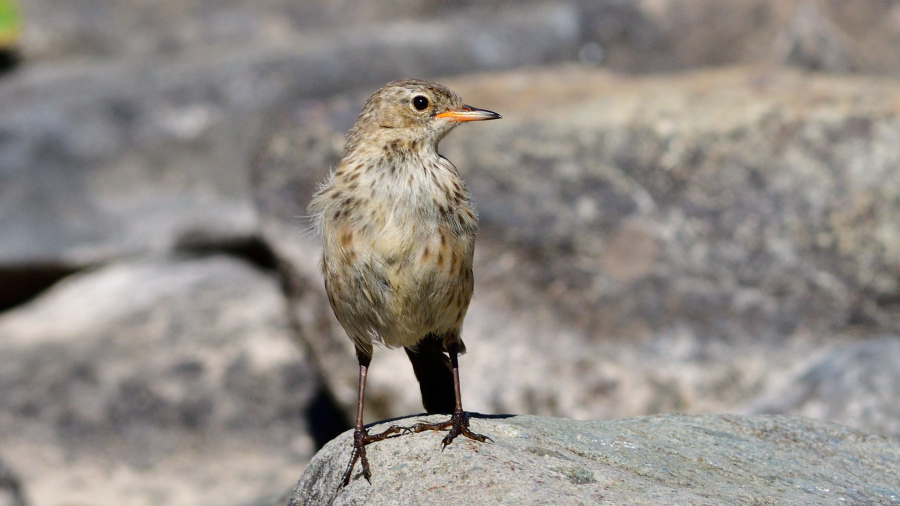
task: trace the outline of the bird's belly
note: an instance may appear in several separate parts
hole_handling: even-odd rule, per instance
[[[455,234],[445,227],[435,226],[431,231],[406,241],[395,241],[388,230],[369,237],[359,233],[352,243],[331,254],[326,250],[325,267],[330,299],[339,321],[355,341],[392,347],[413,345],[430,332],[441,333],[460,327],[472,294],[472,280],[471,263],[474,238]]]

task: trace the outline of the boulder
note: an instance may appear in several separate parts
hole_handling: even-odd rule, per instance
[[[157,55],[179,57],[200,49],[208,52],[227,51],[252,45],[282,48],[297,47],[304,51],[351,46],[358,51],[356,58],[332,63],[339,66],[361,63],[368,68],[358,70],[359,78],[377,67],[376,62],[359,57],[377,55],[382,62],[404,65],[430,65],[428,56],[434,56],[445,65],[476,64],[509,58],[531,60],[541,55],[573,56],[580,31],[578,4],[574,2],[514,2],[507,0],[491,0],[474,7],[459,2],[437,3],[420,0],[382,3],[331,1],[301,3],[284,0],[259,0],[251,4],[234,0],[225,0],[212,4],[199,0],[161,3],[151,8],[139,0],[122,0],[113,12],[100,0],[84,0],[77,5],[53,0],[34,0],[23,4],[28,22],[24,28],[23,45],[28,58],[35,61],[84,58],[119,59],[139,59]],[[382,52],[381,45],[388,45],[401,52],[392,56]],[[344,56],[354,56],[349,50]]]
[[[371,485],[356,472],[348,487],[337,490],[350,453],[353,432],[348,432],[326,445],[312,460],[294,490],[289,505],[486,504],[763,504],[774,503],[798,505],[887,504],[900,499],[900,441],[891,438],[870,435],[836,424],[790,416],[680,415],[675,414],[608,421],[577,421],[569,419],[526,416],[472,417],[472,428],[493,438],[488,444],[459,439],[440,451],[440,435],[429,432],[390,438],[367,447],[372,473]],[[418,417],[391,421],[402,426],[417,422]]]
[[[537,5],[507,13],[502,24],[460,14],[429,22],[378,25],[359,32],[326,31],[302,40],[298,34],[272,40],[229,32],[228,25],[237,21],[255,30],[281,32],[270,24],[280,11],[296,9],[295,3],[275,2],[245,21],[246,5],[217,5],[197,5],[197,17],[187,16],[188,8],[159,9],[123,2],[117,23],[98,23],[94,10],[68,3],[49,9],[46,1],[25,6],[37,11],[27,33],[63,23],[76,29],[89,22],[91,37],[79,31],[58,35],[111,47],[115,58],[81,58],[61,66],[56,61],[30,60],[0,81],[0,281],[6,288],[0,296],[0,308],[15,305],[76,269],[127,257],[195,248],[245,248],[254,242],[258,225],[248,179],[248,165],[261,136],[297,103],[365,85],[378,84],[405,74],[426,75],[535,64],[569,58],[577,51],[577,11],[570,6]],[[185,46],[171,55],[156,46]],[[216,22],[221,24],[223,40],[216,41]],[[177,43],[168,41],[167,35],[189,37]],[[191,43],[189,33],[201,39]],[[392,36],[403,31],[406,39]]]
[[[227,66],[224,61],[182,62],[160,65],[143,62],[82,64],[59,69],[37,66],[24,68],[0,83],[0,223],[0,269],[11,271],[63,268],[74,269],[134,255],[167,253],[182,245],[200,244],[226,246],[251,240],[257,225],[245,170],[249,153],[257,138],[259,113],[283,92],[270,72],[271,95],[249,90],[275,66],[271,61],[252,61],[237,55]],[[279,85],[285,86],[290,77],[283,73]]]
[[[892,2],[841,3],[828,0],[735,0],[725,4],[716,0],[655,0],[651,2],[630,2],[622,0],[574,0],[554,2],[499,0],[437,3],[418,0],[391,2],[345,2],[334,0],[299,3],[285,0],[259,0],[252,3],[224,0],[212,4],[198,0],[149,5],[135,0],[119,1],[114,12],[101,0],[83,0],[77,3],[54,0],[22,1],[26,22],[21,38],[27,60],[46,61],[79,58],[143,58],[156,55],[176,57],[199,48],[207,52],[262,44],[272,47],[325,46],[356,41],[358,54],[374,55],[368,48],[395,38],[396,60],[387,55],[379,64],[407,61],[406,71],[421,72],[421,66],[440,65],[444,67],[466,65],[518,55],[556,55],[555,59],[578,59],[622,71],[646,73],[741,63],[780,62],[824,72],[900,73],[900,57],[895,49],[900,41],[900,9]],[[370,66],[359,77],[377,69],[370,58],[353,58],[353,52],[347,52],[345,62]],[[559,38],[560,19],[554,14],[566,10],[565,37]],[[523,14],[537,22],[524,25],[518,24]],[[436,40],[443,40],[443,50],[432,53]]]
[[[900,213],[899,86],[890,80],[817,76],[775,67],[741,67],[673,76],[632,78],[582,67],[568,66],[448,80],[468,103],[502,112],[504,120],[456,129],[442,142],[441,151],[462,171],[477,202],[482,227],[476,249],[476,294],[464,330],[470,353],[461,359],[465,406],[481,412],[519,412],[587,418],[608,418],[669,411],[732,411],[791,373],[795,362],[846,334],[869,335],[900,330],[895,294],[899,291],[900,239],[894,218]],[[331,390],[350,414],[355,408],[357,369],[350,342],[335,321],[325,299],[318,265],[319,247],[303,217],[314,187],[338,161],[343,137],[367,93],[337,97],[325,105],[296,110],[292,123],[273,135],[257,157],[254,182],[263,235],[287,269],[294,314]],[[402,353],[377,351],[369,374],[371,421],[421,410],[410,367]]]
[[[70,276],[33,302],[0,315],[0,439],[4,455],[12,457],[34,504],[183,504],[247,502],[266,491],[281,491],[288,488],[317,446],[308,421],[321,386],[316,372],[293,342],[285,301],[273,275],[227,255],[190,259],[146,259],[111,264],[100,269]]]
[[[709,337],[748,336],[769,340],[801,332],[828,333],[853,328],[900,329],[895,295],[900,287],[900,231],[893,221],[900,192],[900,154],[891,147],[900,136],[900,112],[892,105],[900,96],[900,86],[891,80],[820,77],[776,69],[755,67],[634,80],[573,68],[567,73],[532,75],[527,85],[516,75],[472,82],[462,91],[468,100],[509,111],[507,118],[486,131],[464,129],[446,142],[444,153],[466,171],[486,230],[513,241],[515,279],[539,288],[566,319],[595,332],[640,336],[635,321],[655,330],[677,324]]]

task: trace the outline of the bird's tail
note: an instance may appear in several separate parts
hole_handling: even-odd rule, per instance
[[[424,407],[427,413],[452,413],[455,407],[455,395],[451,363],[444,351],[443,339],[433,334],[430,334],[413,347],[404,348],[412,364],[415,375],[419,383]]]

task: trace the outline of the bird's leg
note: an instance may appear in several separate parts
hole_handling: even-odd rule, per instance
[[[430,423],[419,423],[409,427],[409,430],[417,433],[427,430],[443,430],[449,428],[448,433],[442,441],[442,450],[452,442],[457,436],[462,435],[482,443],[491,439],[486,436],[472,432],[469,428],[469,423],[468,416],[463,410],[461,400],[461,393],[458,363],[458,344],[452,343],[447,346],[447,349],[451,363],[455,394],[455,407],[450,419],[444,422]]]
[[[371,474],[366,454],[365,446],[371,443],[383,440],[395,434],[409,430],[395,425],[378,434],[370,435],[363,425],[363,410],[365,394],[365,387],[368,367],[371,361],[372,352],[357,348],[357,356],[359,363],[358,402],[356,423],[354,434],[353,451],[339,487],[339,489],[349,484],[353,469],[357,461],[361,462],[363,476],[371,485]]]

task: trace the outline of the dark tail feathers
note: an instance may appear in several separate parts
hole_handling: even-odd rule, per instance
[[[415,374],[420,386],[424,408],[429,413],[452,413],[455,407],[455,396],[451,363],[448,357],[444,352],[443,340],[433,335],[428,335],[414,347],[404,348],[412,364]]]

